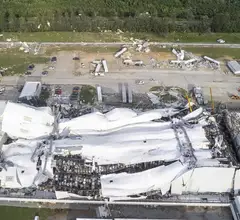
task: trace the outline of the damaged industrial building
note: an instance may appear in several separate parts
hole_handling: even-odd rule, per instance
[[[115,108],[105,113],[95,111],[70,119],[61,117],[61,108],[35,107],[20,103],[7,102],[1,117],[1,125],[0,196],[49,199],[87,199],[100,200],[107,199],[111,201],[132,199],[158,201],[201,201],[228,202],[240,192],[239,151],[239,131],[240,113],[223,110],[214,115],[203,108],[197,107],[191,112],[188,105],[182,108],[163,108],[144,111],[134,110],[127,108]]]

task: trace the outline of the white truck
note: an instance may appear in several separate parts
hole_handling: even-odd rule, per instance
[[[225,42],[225,40],[221,39],[217,39],[217,42],[220,44],[224,44]]]
[[[124,60],[123,61],[124,66],[125,65],[134,66],[143,66],[144,64],[142,60],[136,60],[126,59]]]

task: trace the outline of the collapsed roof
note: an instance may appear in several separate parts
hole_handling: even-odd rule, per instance
[[[7,133],[12,139],[16,139],[20,138],[27,139],[32,139],[49,136],[53,130],[54,121],[54,117],[52,113],[50,108],[46,107],[41,108],[37,108],[31,107],[27,105],[9,102],[8,102],[5,108],[2,118],[2,131]]]
[[[217,125],[212,117],[201,108],[181,118],[173,118],[166,121],[158,120],[164,117],[173,116],[179,113],[173,109],[158,109],[140,113],[127,109],[115,109],[105,114],[98,112],[90,113],[70,120],[58,121],[49,108],[38,108],[9,102],[3,114],[3,129],[11,138],[18,139],[10,144],[3,145],[0,157],[0,171],[1,188],[12,189],[35,188],[41,190],[51,189],[59,192],[64,191],[82,196],[87,195],[86,191],[91,192],[91,196],[96,194],[101,197],[118,198],[124,198],[135,195],[146,196],[146,193],[157,191],[164,195],[169,193],[179,195],[190,193],[229,193],[233,190],[238,193],[239,183],[239,172],[235,172],[235,168],[231,167],[230,163],[222,164],[220,159],[224,159],[224,152],[226,148],[219,132],[206,131],[206,125],[217,130]],[[213,145],[208,139],[206,133],[211,133],[216,140]],[[235,185],[231,184],[235,177]]]

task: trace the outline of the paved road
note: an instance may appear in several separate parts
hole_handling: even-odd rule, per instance
[[[119,46],[124,44],[126,45],[130,45],[134,42],[39,42],[37,43],[41,43],[42,46],[106,46],[110,47]],[[238,44],[228,44],[208,43],[190,43],[172,42],[151,42],[150,45],[161,46],[171,46],[175,45],[188,47],[213,47],[232,48],[240,48],[240,43]],[[5,47],[9,45],[11,45],[12,42],[0,42],[0,47]],[[14,42],[16,47],[21,45],[20,42]],[[36,44],[36,42],[28,42],[26,43],[30,45],[32,44]]]
[[[76,76],[66,76],[62,75],[54,76],[47,76],[41,77],[42,82],[48,84],[64,84],[68,85],[75,84],[87,84],[95,86],[97,83],[103,87],[108,88],[114,91],[114,92],[118,92],[118,83],[127,83],[132,89],[135,93],[143,93],[148,92],[151,87],[163,85],[168,86],[178,86],[183,88],[188,89],[188,86],[192,84],[202,86],[205,93],[206,97],[209,97],[209,88],[211,87],[213,91],[213,96],[216,101],[229,101],[228,93],[237,93],[237,89],[240,83],[240,78],[236,77],[231,74],[227,75],[221,72],[194,71],[160,70],[130,70],[123,72],[109,73],[103,77],[94,77],[90,75]],[[10,77],[2,77],[1,85],[18,85],[19,77],[14,76]],[[136,79],[144,80],[145,84],[143,85],[138,85],[135,83]],[[150,78],[155,79],[151,82]],[[28,80],[32,78],[30,77]]]

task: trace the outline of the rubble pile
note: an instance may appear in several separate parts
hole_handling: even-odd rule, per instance
[[[185,106],[187,103],[186,97],[185,96],[187,92],[184,90],[180,88],[176,87],[159,86],[157,87],[153,87],[149,93],[147,94],[153,104],[155,104],[168,107],[175,106]]]
[[[129,39],[133,42],[132,45],[122,45],[121,47],[114,55],[115,58],[120,58],[123,60],[123,64],[125,65],[136,66],[143,66],[143,61],[141,60],[133,60],[132,57],[132,52],[134,52],[134,51],[147,53],[150,52],[149,42],[145,40],[143,40],[135,39],[135,41],[133,38]]]
[[[169,66],[173,68],[189,69],[194,70],[198,69],[205,68],[216,70],[220,68],[220,62],[209,57],[205,56],[201,57],[197,56],[190,52],[183,50],[173,48],[172,51],[172,52],[176,57],[177,58],[176,60],[172,60],[169,62]]]
[[[6,41],[8,42],[7,47],[8,49],[15,48],[19,48],[19,50],[24,52],[25,53],[30,53],[35,55],[39,54],[39,52],[41,48],[41,43],[36,43],[38,42],[29,43],[16,40],[18,39],[7,38]]]
[[[87,107],[83,108],[78,107],[80,106],[66,105],[61,105],[60,113],[61,112],[60,118],[71,118],[69,119],[74,118],[79,117],[79,116],[87,114],[92,112],[92,108]]]
[[[46,190],[51,192],[58,191],[65,191],[76,194],[82,196],[88,196],[97,198],[100,197],[101,184],[100,181],[100,175],[104,175],[124,172],[129,173],[135,173],[140,172],[154,168],[164,165],[171,164],[171,162],[168,163],[163,161],[154,161],[142,163],[127,165],[121,164],[99,165],[93,159],[92,161],[83,159],[80,155],[71,155],[65,156],[59,155],[55,155],[54,158],[53,175],[54,175],[53,179],[47,181],[41,184],[38,188],[40,190]]]
[[[149,43],[149,42],[145,40],[141,40],[137,39],[133,41],[133,45],[132,46],[136,48],[134,49],[138,52],[143,52],[147,53],[150,52]]]
[[[224,113],[224,119],[225,125],[231,137],[235,151],[238,158],[239,160],[240,158],[240,122],[240,113],[236,112],[232,112],[226,111]]]
[[[65,191],[73,193],[82,196],[88,196],[99,197],[101,188],[99,171],[95,173],[94,166],[98,164],[93,165],[92,163],[85,160],[79,155],[70,155],[66,156],[56,155],[55,157],[54,155],[55,167],[53,168],[54,172],[54,176],[51,182],[43,183],[40,187],[40,189],[45,189],[45,187],[51,187],[57,191]]]

